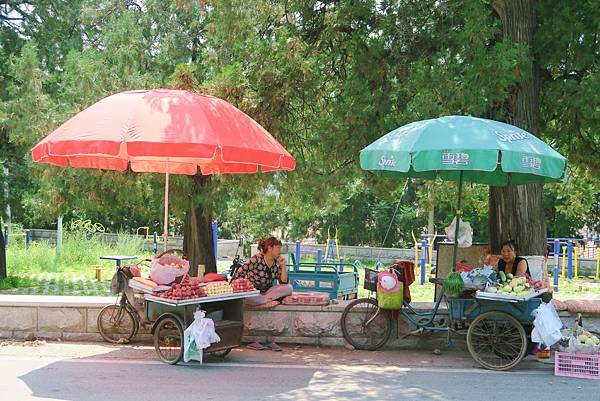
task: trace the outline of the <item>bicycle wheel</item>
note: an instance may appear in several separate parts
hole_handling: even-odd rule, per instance
[[[119,305],[108,305],[102,309],[97,318],[97,324],[99,332],[103,339],[111,343],[118,343],[129,342],[134,336],[137,330],[137,321],[131,312],[126,307]]]
[[[156,353],[161,361],[168,364],[175,364],[179,362],[183,356],[183,344],[184,340],[182,327],[178,320],[174,317],[169,316],[163,318],[158,322],[154,332],[154,344]]]
[[[362,298],[351,302],[345,309],[341,318],[341,323],[343,335],[346,340],[357,349],[364,350],[374,350],[378,349],[384,345],[390,337],[392,325],[389,312],[378,307],[376,300],[368,298]]]
[[[510,315],[506,313],[497,311],[491,311],[478,316],[470,325],[467,334],[467,347],[473,359],[483,367],[492,370],[507,370],[517,365],[525,356],[528,342],[525,331],[520,322]]]

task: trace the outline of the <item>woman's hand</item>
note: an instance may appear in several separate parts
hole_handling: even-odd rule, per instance
[[[277,260],[279,265],[280,265],[281,269],[280,280],[279,278],[280,283],[288,283],[288,276],[286,264],[285,259],[281,256],[279,256]]]

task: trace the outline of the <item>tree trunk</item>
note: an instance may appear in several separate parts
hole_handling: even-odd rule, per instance
[[[184,228],[184,236],[183,247],[188,256],[190,264],[190,275],[196,276],[198,264],[205,265],[205,272],[217,272],[216,261],[214,257],[214,249],[210,208],[205,205],[199,204],[191,201],[189,209],[186,214]],[[192,194],[191,198],[193,199],[193,194],[203,190],[210,180],[209,176],[192,176],[194,182]]]
[[[3,230],[3,227],[0,223],[0,280],[1,280],[7,277],[6,255],[5,250],[5,242]]]
[[[525,255],[543,255],[546,244],[546,229],[543,206],[543,185],[539,184],[515,186],[510,184],[504,187],[490,187],[489,192],[489,236],[492,250],[498,254],[502,242],[509,239],[515,240],[519,245],[519,253]],[[530,50],[533,59],[522,73],[523,77],[512,91],[509,104],[509,117],[507,122],[539,136],[540,125],[539,86],[539,73],[533,51],[533,37],[536,26],[536,2],[532,0],[493,0],[491,4],[502,20],[504,36],[516,43],[525,44]]]

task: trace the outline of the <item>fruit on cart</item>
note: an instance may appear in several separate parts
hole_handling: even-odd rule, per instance
[[[505,275],[504,271],[499,271],[499,274],[498,275],[501,283],[507,282],[506,281],[506,273]]]
[[[185,300],[206,297],[207,295],[204,289],[200,285],[196,284],[175,284],[168,290],[157,295],[158,297],[167,299],[178,300]]]
[[[577,337],[577,342],[582,345],[588,345],[595,346],[600,345],[600,339],[589,332],[587,331],[583,331],[583,333],[578,336]]]
[[[506,275],[500,274],[499,275],[500,282],[497,287],[497,293],[506,295],[521,296],[525,296],[529,295],[533,293],[532,287],[532,283],[528,282],[525,277],[515,277],[511,274]]]
[[[203,287],[204,287],[205,291],[208,296],[216,296],[230,294],[234,292],[231,286],[225,281],[219,281],[215,282],[205,283]]]
[[[234,292],[234,293],[255,291],[255,289],[251,281],[246,278],[240,278],[236,279],[231,282],[231,286]]]

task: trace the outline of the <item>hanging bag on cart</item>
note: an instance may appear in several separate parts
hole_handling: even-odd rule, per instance
[[[398,278],[396,274],[390,271],[383,271],[378,274],[377,281],[377,288],[378,304],[381,309],[399,310],[402,306],[403,300],[403,283]]]
[[[160,285],[169,285],[179,278],[188,273],[190,268],[189,263],[186,259],[186,255],[181,249],[169,249],[158,255],[152,260],[150,268],[150,276],[153,281]],[[182,254],[181,258],[172,254],[177,252]]]
[[[191,360],[196,360],[202,363],[203,357],[203,349],[209,347],[211,343],[215,343],[222,340],[216,332],[213,320],[205,317],[205,312],[201,310],[197,310],[194,314],[194,320],[190,326],[184,330],[184,353],[183,358],[185,363]]]

